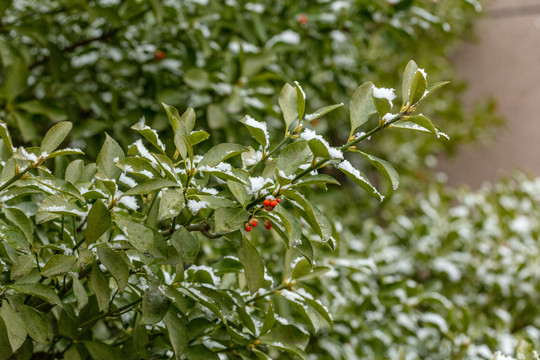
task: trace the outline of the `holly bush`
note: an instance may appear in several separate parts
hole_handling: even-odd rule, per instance
[[[280,142],[273,146],[266,124],[247,115],[240,120],[254,139],[247,144],[221,143],[200,154],[197,147],[211,135],[196,128],[196,113],[190,108],[181,114],[176,108],[163,104],[174,138],[162,140],[142,119],[131,127],[142,136],[125,150],[108,134],[94,164],[78,159],[68,162],[53,161],[59,157],[82,156],[81,149],[61,147],[73,125],[65,120],[50,128],[38,147],[14,147],[7,125],[1,121],[2,148],[0,241],[1,277],[0,337],[3,360],[15,352],[16,358],[54,358],[62,356],[69,359],[213,358],[271,358],[277,356],[307,358],[306,349],[311,337],[322,327],[333,327],[332,314],[303,281],[326,273],[330,268],[317,264],[317,250],[336,247],[335,228],[318,205],[310,200],[303,189],[339,184],[336,179],[322,171],[334,167],[378,200],[385,198],[345,157],[356,154],[371,163],[396,189],[400,178],[389,162],[357,149],[359,143],[386,129],[410,129],[443,135],[426,116],[414,114],[417,106],[445,83],[427,84],[425,71],[410,61],[403,76],[401,109],[390,114],[396,95],[394,89],[378,88],[368,81],[356,89],[350,100],[350,133],[347,141],[336,148],[310,128],[311,123],[343,105],[328,105],[307,114],[305,93],[299,83],[284,85],[278,98],[285,125]],[[356,133],[375,114],[379,124],[366,132]],[[254,228],[264,222],[264,232]]]

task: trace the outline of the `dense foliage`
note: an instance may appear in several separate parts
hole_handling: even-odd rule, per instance
[[[75,148],[58,149],[72,128],[71,122],[60,122],[46,133],[39,147],[14,147],[7,125],[0,122],[2,142],[0,253],[2,269],[0,321],[0,337],[3,360],[15,351],[21,359],[30,357],[32,353],[50,357],[62,355],[70,359],[161,358],[218,358],[217,352],[235,358],[270,358],[279,351],[305,358],[311,331],[318,331],[320,319],[332,325],[331,313],[305,288],[295,288],[296,282],[328,272],[329,268],[315,265],[314,246],[335,248],[334,227],[318,206],[303,194],[302,188],[338,183],[333,177],[318,172],[329,165],[336,168],[381,202],[384,197],[343,155],[353,152],[369,161],[397,189],[400,177],[388,162],[356,149],[359,143],[386,129],[403,128],[443,135],[425,116],[413,114],[417,106],[445,83],[427,84],[425,71],[410,61],[403,76],[401,110],[390,114],[396,95],[394,89],[380,88],[367,81],[356,90],[350,100],[350,134],[346,143],[334,148],[308,125],[342,105],[329,105],[307,114],[305,93],[298,83],[283,86],[278,99],[285,124],[282,140],[272,147],[266,124],[246,115],[241,120],[258,144],[258,149],[234,143],[222,143],[199,155],[196,146],[210,136],[205,130],[195,130],[196,116],[191,107],[181,115],[175,108],[164,104],[174,137],[174,146],[167,146],[142,119],[132,127],[153,146],[149,151],[140,138],[125,151],[108,135],[94,164],[78,160],[56,166],[50,159],[83,153]],[[260,222],[276,236],[247,236]],[[375,114],[379,125],[364,133],[356,133]],[[256,241],[274,249],[260,255]]]
[[[538,308],[540,284],[538,238],[540,231],[540,180],[518,175],[514,178],[483,187],[480,191],[450,190],[441,184],[431,185],[421,194],[412,195],[401,192],[395,194],[379,219],[365,217],[361,224],[341,217],[339,247],[334,254],[328,253],[320,264],[332,267],[332,271],[310,284],[310,289],[318,289],[316,295],[327,303],[334,318],[334,331],[321,332],[310,344],[311,352],[327,354],[331,359],[380,358],[396,358],[401,348],[409,359],[492,359],[496,351],[519,358],[515,352],[520,340],[530,341],[536,349],[540,348],[540,326]]]
[[[390,87],[410,58],[427,65],[430,76],[449,79],[454,77],[447,58],[454,44],[466,34],[481,5],[475,0],[449,0],[434,2],[425,0],[269,1],[241,1],[191,0],[187,1],[85,0],[52,1],[8,0],[0,4],[0,84],[0,115],[14,130],[15,140],[39,144],[43,132],[58,121],[68,120],[78,125],[71,137],[73,147],[83,148],[90,158],[96,158],[105,130],[126,147],[135,139],[125,129],[145,115],[148,124],[160,132],[168,129],[167,120],[159,106],[162,101],[178,108],[193,107],[204,129],[224,129],[210,140],[214,145],[224,141],[236,141],[248,133],[231,125],[246,113],[268,122],[270,134],[282,130],[273,97],[285,82],[301,81],[315,108],[347,98],[360,83],[368,80]],[[447,89],[430,108],[430,113],[446,120],[445,129],[455,142],[478,137],[487,132],[471,131],[492,121],[487,115],[473,117],[465,115],[457,97],[459,86]],[[374,152],[388,157],[405,170],[416,169],[435,148],[443,146],[420,137],[412,139],[392,133],[383,144],[374,144]],[[318,131],[339,143],[348,139],[333,124],[346,125],[339,116],[330,116],[331,122],[320,122]],[[400,151],[405,143],[408,151]]]

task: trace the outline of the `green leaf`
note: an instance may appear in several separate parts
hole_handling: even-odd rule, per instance
[[[424,75],[421,71],[417,71],[413,77],[411,84],[409,95],[410,105],[414,105],[418,103],[423,97],[425,93],[427,85],[426,79]]]
[[[74,256],[70,256],[61,254],[56,254],[51,256],[41,271],[41,275],[45,277],[52,277],[65,274],[71,271],[77,260]]]
[[[27,329],[24,321],[20,314],[15,311],[7,301],[3,301],[0,310],[0,316],[3,320],[7,326],[7,333],[9,341],[12,351],[17,351],[23,344],[26,339],[27,335]]]
[[[146,179],[151,179],[160,177],[160,173],[153,167],[148,159],[140,157],[127,157],[117,162],[116,166],[128,173],[137,175]]]
[[[308,359],[304,351],[309,341],[309,335],[295,326],[291,325],[278,325],[272,329],[269,333],[261,337],[262,343],[272,346],[299,356],[303,359]]]
[[[446,85],[450,83],[449,81],[445,81],[443,82],[437,82],[432,84],[427,87],[426,92],[424,98],[424,100],[429,96],[436,92],[437,90]]]
[[[220,359],[218,355],[203,345],[193,345],[188,347],[187,346],[185,354],[189,360],[218,360]]]
[[[98,257],[101,262],[109,271],[115,279],[118,285],[118,290],[123,291],[127,285],[129,276],[129,267],[126,263],[122,256],[121,256],[113,250],[107,247],[97,247],[97,253]]]
[[[0,360],[7,360],[11,358],[12,352],[8,334],[7,326],[0,316],[0,349],[4,350],[0,352]]]
[[[422,115],[415,115],[408,118],[407,121],[414,123],[428,130],[432,133],[438,137],[438,132],[437,130],[430,120],[426,117]]]
[[[91,358],[95,360],[123,360],[124,358],[120,352],[119,348],[96,341],[84,341],[83,343],[90,354]]]
[[[275,318],[274,307],[273,303],[269,303],[268,309],[262,326],[260,332],[260,336],[262,336],[271,330],[274,325],[275,321]]]
[[[158,214],[158,222],[167,219],[174,218],[179,215],[182,210],[185,206],[185,201],[184,196],[180,190],[176,189],[167,189],[162,191],[162,195],[160,200]]]
[[[86,290],[83,285],[79,279],[77,275],[72,275],[72,282],[73,292],[77,300],[79,310],[83,309],[88,303],[88,295]]]
[[[248,219],[249,215],[245,209],[241,208],[230,207],[230,208],[217,208],[214,214],[215,224],[215,231],[222,232],[231,232],[240,229],[243,225]]]
[[[54,305],[63,306],[58,296],[54,290],[50,287],[39,283],[30,283],[26,284],[22,283],[23,284],[17,284],[9,285],[8,287],[18,292],[29,295],[38,297]]]
[[[85,230],[85,240],[89,245],[97,240],[109,229],[111,222],[111,215],[109,210],[105,204],[100,200],[98,199],[92,206],[88,214],[87,221],[87,226]]]
[[[245,117],[240,120],[248,129],[250,133],[261,146],[265,149],[269,146],[269,137],[266,123],[257,121],[250,116],[246,115]]]
[[[297,93],[298,105],[298,117],[301,121],[305,113],[305,104],[306,96],[304,91],[300,85],[297,81],[294,82],[296,89]]]
[[[164,103],[161,104],[164,108],[171,124],[172,129],[174,134],[178,131],[180,124],[180,117],[179,113],[177,109],[171,106]],[[189,110],[194,111],[191,108],[187,110]]]
[[[193,145],[199,144],[200,143],[204,141],[210,137],[210,134],[205,131],[201,130],[200,130],[192,132],[189,136],[189,142]]]
[[[359,185],[371,195],[375,197],[377,200],[381,201],[385,198],[377,190],[369,181],[365,175],[358,170],[353,167],[346,159],[338,165],[338,169]]]
[[[0,135],[3,140],[6,147],[8,151],[11,156],[13,155],[13,145],[11,137],[8,129],[6,123],[1,120],[0,121]]]
[[[350,103],[350,115],[351,129],[349,137],[356,131],[356,129],[368,121],[371,115],[375,114],[377,110],[373,101],[372,92],[373,86],[374,86],[372,82],[366,82],[356,89],[351,98]]]
[[[399,184],[399,175],[392,165],[387,161],[366,153],[361,152],[364,156],[368,158],[372,165],[387,178],[390,182],[394,191],[398,188]]]
[[[194,89],[198,91],[204,90],[210,86],[210,78],[209,74],[205,70],[198,68],[189,68],[184,75],[184,80],[187,85]]]
[[[324,174],[316,174],[318,175],[313,175],[304,177],[299,180],[296,184],[298,186],[321,185],[331,184],[340,185],[340,184],[336,179],[331,176]]]
[[[239,144],[227,143],[223,143],[217,145],[213,147],[207,152],[202,160],[198,163],[198,168],[205,166],[212,167],[216,166],[225,160],[231,157],[241,154],[241,153],[249,150],[249,148],[245,146]]]
[[[163,179],[152,179],[143,182],[130,189],[124,193],[124,196],[137,195],[146,195],[151,193],[154,191],[170,187],[177,187],[182,186],[175,182],[169,180]]]
[[[29,218],[24,212],[17,208],[13,207],[4,207],[4,213],[7,219],[21,229],[25,235],[29,243],[33,243],[33,239],[34,225]]]
[[[98,266],[97,262],[94,262],[91,269],[90,278],[90,284],[95,294],[98,303],[99,311],[105,310],[109,307],[110,295],[110,289],[107,280]]]
[[[303,297],[305,302],[322,316],[333,329],[333,319],[328,309],[317,300],[313,298],[306,294],[301,293],[297,293]]]
[[[47,156],[47,159],[49,159],[61,156],[72,155],[82,155],[86,154],[81,150],[80,149],[68,148],[63,148],[65,149],[61,149],[54,151]]]
[[[105,178],[110,179],[118,179],[122,172],[115,164],[121,160],[125,157],[123,150],[117,142],[106,133],[106,138],[104,143],[98,155],[96,163],[99,171]]]
[[[286,175],[290,175],[296,172],[302,164],[306,163],[310,159],[312,155],[306,140],[298,140],[286,146],[279,154],[277,164],[277,168],[283,171]]]
[[[323,107],[318,109],[312,113],[305,116],[304,121],[308,123],[325,115],[338,108],[342,107],[344,105],[342,102],[341,104],[337,104],[326,106]]]
[[[418,67],[416,63],[412,60],[407,64],[405,71],[404,72],[402,83],[402,97],[403,105],[409,103],[409,95],[413,78],[417,72],[418,71]]]
[[[282,206],[278,206],[267,216],[272,217],[270,216],[274,215],[278,216],[285,229],[286,233],[286,238],[283,238],[287,247],[299,243],[301,240],[301,236],[302,234],[300,225],[298,221],[295,216],[288,211]]]
[[[229,189],[234,196],[242,206],[245,209],[249,202],[250,198],[250,197],[247,193],[246,189],[244,185],[238,182],[230,180],[227,180],[227,185]]]
[[[237,250],[238,257],[244,268],[248,288],[251,294],[253,294],[264,285],[264,266],[262,261],[256,248],[251,244],[247,238],[243,236],[242,239],[242,245]]]
[[[198,240],[193,237],[190,232],[183,227],[181,227],[176,231],[174,232],[170,240],[172,245],[174,246],[182,258],[185,266],[191,266],[194,262],[196,258],[199,251],[199,244]]]
[[[152,249],[154,242],[154,236],[152,230],[144,225],[139,223],[120,216],[116,216],[114,221],[127,238],[130,243],[138,250],[144,253],[149,251]]]
[[[424,127],[412,122],[408,121],[403,121],[395,124],[391,127],[418,131],[427,133],[431,133],[432,131]],[[448,135],[443,132],[439,129],[435,127],[437,137],[440,138],[441,136],[447,139],[448,140],[450,139]]]
[[[80,208],[76,205],[69,202],[58,196],[53,195],[45,198],[40,205],[38,211],[52,213],[61,215],[78,217],[82,217],[86,216],[86,211]]]
[[[45,116],[53,122],[57,123],[58,122],[67,120],[68,116],[65,110],[59,105],[53,102],[49,98],[46,100],[32,100],[16,104],[16,107],[23,110],[28,113],[33,114],[37,114]]]
[[[284,119],[285,123],[285,131],[287,132],[290,126],[298,117],[298,97],[297,90],[289,84],[285,84],[281,91],[279,95],[278,102],[283,114]]]
[[[143,324],[156,324],[164,318],[168,311],[170,306],[170,302],[168,298],[162,294],[159,290],[146,290],[143,296],[142,305],[142,312],[143,316],[141,322]]]
[[[184,354],[189,342],[189,335],[188,331],[184,322],[179,318],[180,314],[171,307],[168,312],[164,317],[164,321],[171,344],[178,360],[182,354]]]
[[[35,309],[29,306],[21,305],[18,310],[24,321],[28,334],[32,339],[44,344],[48,341],[48,318],[46,314]]]
[[[73,126],[71,122],[65,121],[57,124],[50,129],[45,135],[41,143],[41,152],[51,154],[65,139],[71,130]]]
[[[5,95],[7,99],[8,103],[12,103],[15,98],[27,87],[27,79],[29,72],[27,66],[25,62],[22,57],[17,57],[13,64],[8,69],[4,85],[5,90]]]
[[[381,118],[389,112],[392,106],[392,105],[388,99],[384,98],[379,98],[374,96],[372,91],[373,102],[379,115]]]
[[[224,110],[222,104],[210,104],[207,108],[207,120],[209,128],[213,130],[226,127],[228,124],[228,119],[227,114]]]
[[[302,207],[302,209],[306,214],[310,223],[315,229],[320,236],[323,241],[326,241],[332,237],[332,230],[330,222],[323,213],[316,205],[311,202],[304,196],[295,190],[290,190],[285,193],[285,196],[293,200]],[[301,239],[298,239],[297,243],[299,243]]]
[[[140,134],[146,138],[150,143],[162,153],[165,154],[166,147],[161,141],[156,130],[152,129],[144,123],[144,117],[139,122],[131,127],[131,129],[136,130]]]

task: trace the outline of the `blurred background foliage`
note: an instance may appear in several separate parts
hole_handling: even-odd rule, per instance
[[[285,82],[299,81],[312,101],[313,109],[349,98],[359,84],[369,80],[387,86],[399,78],[410,58],[425,67],[433,81],[443,79],[454,80],[429,110],[453,139],[452,143],[436,143],[424,137],[412,140],[410,136],[396,132],[375,152],[390,154],[390,159],[410,170],[423,164],[425,155],[441,148],[451,149],[457,143],[477,138],[487,123],[493,123],[494,112],[483,112],[481,117],[468,115],[459,103],[459,93],[463,87],[456,78],[448,59],[451,50],[468,33],[481,8],[477,0],[327,1],[226,1],[204,0],[170,1],[102,0],[98,1],[74,0],[55,1],[7,0],[0,7],[0,83],[0,116],[20,130],[18,142],[37,143],[43,131],[59,120],[69,120],[77,124],[72,146],[83,148],[90,158],[95,158],[105,130],[125,145],[133,141],[131,133],[124,130],[145,116],[148,124],[159,130],[166,129],[166,120],[160,109],[161,101],[182,109],[193,106],[206,128],[222,130],[213,137],[214,144],[249,136],[246,130],[233,126],[246,112],[270,123],[270,127],[277,130],[281,127],[280,116],[274,96]],[[337,144],[346,142],[346,108],[316,124],[318,132],[328,134]],[[396,151],[406,143],[406,151]]]

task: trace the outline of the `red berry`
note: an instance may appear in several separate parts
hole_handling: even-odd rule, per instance
[[[278,203],[282,202],[281,201],[278,197],[275,201]]]
[[[245,222],[247,223],[244,223],[244,229],[248,232],[252,230],[252,227],[248,224],[250,223]]]
[[[162,60],[166,57],[166,55],[163,51],[159,50],[157,50],[154,54],[154,58],[157,60],[161,61]]]
[[[256,227],[258,224],[258,220],[257,218],[253,218],[249,220],[249,225],[253,226],[251,227]]]
[[[272,222],[269,220],[265,220],[264,225],[266,228],[266,229],[270,230],[272,226]]]
[[[266,206],[270,206],[271,202],[271,200],[267,199],[265,199],[263,203],[265,207]]]
[[[299,14],[298,17],[298,21],[301,25],[306,26],[308,23],[308,19],[306,15],[304,14]]]
[[[273,200],[272,202],[271,200],[270,206],[275,207],[276,207],[278,203],[276,202],[278,201]]]

